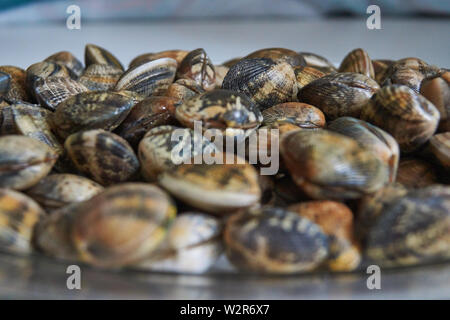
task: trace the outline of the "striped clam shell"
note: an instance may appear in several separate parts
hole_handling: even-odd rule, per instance
[[[127,71],[120,77],[115,87],[115,91],[125,90],[134,91],[147,97],[151,95],[163,95],[169,86],[174,80],[177,68],[177,63],[174,59],[168,58],[163,58],[145,63]]]
[[[307,52],[299,52],[299,54],[301,54],[305,60],[306,64],[306,66],[315,68],[316,69],[326,74],[337,72],[337,70],[333,64],[329,60],[322,56],[313,53]]]
[[[148,53],[140,55],[136,57],[131,61],[129,65],[129,69],[136,67],[139,65],[155,60],[162,58],[171,58],[176,60],[178,64],[179,65],[189,52],[189,51],[184,50],[180,50],[174,49],[176,50],[167,50],[159,52],[153,53]]]
[[[205,90],[212,90],[216,85],[216,73],[215,68],[211,60],[207,54],[204,49],[199,48],[189,52],[181,62],[177,71],[177,79],[189,79],[193,80]]]
[[[450,131],[450,71],[446,71],[438,77],[427,78],[422,81],[420,89],[420,93],[426,98],[434,104],[439,111],[440,115],[440,121],[438,129],[439,132],[443,132]]]
[[[375,74],[372,62],[368,54],[365,50],[358,48],[348,53],[341,63],[338,72],[353,72],[362,74],[375,80]]]
[[[297,52],[289,49],[283,48],[266,48],[262,49],[252,52],[242,59],[266,58],[276,61],[280,60],[289,63],[293,67],[306,66],[306,62],[303,56]]]
[[[26,82],[27,88],[36,100],[37,99],[36,94],[36,85],[39,80],[46,79],[52,77],[70,78],[70,75],[68,69],[62,65],[52,62],[47,62],[43,61],[43,62],[36,63],[28,67],[26,71]]]
[[[322,111],[315,107],[304,103],[294,102],[289,102],[276,105],[263,111],[262,114],[264,119],[262,124],[270,126],[276,123],[287,123],[292,124],[301,128],[308,129],[323,128],[325,125],[325,117]]]
[[[169,86],[166,92],[166,96],[176,98],[180,103],[192,97],[205,92],[205,90],[193,80],[189,79],[178,79],[173,83]]]
[[[71,53],[67,51],[62,51],[54,54],[46,58],[44,61],[48,62],[52,62],[60,64],[64,66],[68,69],[70,74],[73,79],[77,79],[81,74],[82,73],[84,68],[83,65],[80,60],[79,60]]]
[[[86,68],[93,64],[103,64],[112,65],[122,70],[124,70],[123,66],[118,59],[105,49],[99,46],[92,44],[87,44],[85,47],[85,64]]]
[[[314,68],[310,67],[295,67],[294,70],[296,77],[297,81],[297,85],[299,90],[311,82],[325,76],[325,73]]]
[[[383,87],[375,93],[362,110],[360,118],[390,133],[397,141],[402,152],[411,152],[416,150],[427,141],[433,135],[437,128],[440,117],[439,112],[432,103],[422,96],[406,86],[392,85]]]
[[[103,64],[92,64],[87,67],[79,78],[79,82],[90,90],[101,91],[105,91],[112,90],[115,86],[118,80],[123,73],[123,70],[113,65]]]
[[[53,76],[46,78],[42,78],[38,80],[34,83],[34,90],[36,99],[38,103],[52,111],[55,111],[57,106],[64,101],[70,97],[79,93],[89,91],[83,84],[71,79],[66,77]]]

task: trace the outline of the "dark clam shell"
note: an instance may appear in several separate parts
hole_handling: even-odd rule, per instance
[[[44,61],[48,62],[52,62],[60,64],[66,67],[71,75],[72,78],[76,79],[80,76],[83,71],[84,67],[80,60],[79,60],[71,53],[67,51],[62,51],[54,54],[46,58]]]
[[[338,71],[342,73],[343,72],[353,72],[362,74],[375,80],[375,73],[372,62],[368,54],[365,50],[359,48],[350,52],[342,61]]]
[[[11,77],[8,73],[2,72],[0,70],[0,96],[2,96],[8,92],[10,88],[11,84]]]
[[[128,114],[135,103],[133,98],[118,93],[108,92],[84,92],[71,97],[59,104],[57,109],[53,115],[52,122],[54,128],[60,137],[65,138],[71,134],[81,130],[98,129],[113,130],[118,127]]]
[[[91,44],[87,44],[85,48],[85,64],[86,68],[93,64],[103,64],[112,65],[122,70],[124,70],[123,66],[118,59],[105,49],[96,45]]]
[[[13,66],[0,66],[0,72],[7,73],[10,77],[10,85],[9,90],[2,95],[6,100],[12,102],[12,103],[17,102],[23,101],[30,102],[31,99],[27,91],[26,84],[26,71],[20,68]]]
[[[70,158],[78,170],[88,175],[97,182],[103,185],[107,185],[127,181],[138,174],[140,164],[132,148],[126,141],[116,134],[99,129],[95,130],[82,131],[71,135],[65,140],[65,148]]]
[[[392,85],[383,87],[373,95],[361,112],[361,119],[369,122],[390,133],[397,141],[402,152],[411,152],[416,150],[421,146],[433,135],[437,128],[440,116],[438,111],[431,102],[422,96],[406,86]]]
[[[440,120],[438,130],[439,132],[443,132],[450,131],[450,71],[447,71],[438,77],[427,78],[422,81],[420,89],[420,93],[426,98],[434,104],[439,111],[440,115]]]
[[[239,269],[264,273],[295,273],[309,271],[318,267],[327,258],[329,247],[328,238],[319,226],[307,219],[285,209],[274,207],[264,207],[233,215],[227,220],[224,233],[224,240],[228,259]]]
[[[399,164],[397,177],[396,182],[401,185],[409,189],[417,188],[421,188],[426,187],[438,183],[438,176],[436,170],[431,163],[418,158],[402,158]]]
[[[105,91],[112,90],[123,73],[123,70],[114,65],[102,64],[92,64],[86,68],[79,79],[79,82],[90,90],[101,91]]]
[[[374,80],[364,75],[356,73],[334,73],[320,78],[310,83],[298,91],[298,101],[310,104],[321,109],[329,120],[332,120],[342,116],[349,116],[359,118],[361,110],[371,97],[380,87]]]
[[[162,58],[160,59],[151,61],[138,66],[125,72],[120,78],[116,84],[114,91],[126,90],[136,92],[146,97],[153,95],[160,95],[164,94],[168,87],[174,80],[177,67],[177,64],[175,60],[170,58]]]
[[[36,85],[38,81],[52,77],[68,78],[70,79],[69,71],[63,66],[59,64],[51,62],[47,62],[43,61],[43,62],[36,63],[30,66],[26,71],[26,83],[28,91],[32,94],[36,100]]]
[[[270,59],[264,58],[246,59],[241,60],[232,66],[223,81],[222,88],[245,94],[259,105],[260,109],[263,110],[276,104],[286,102],[295,101],[297,93],[297,83],[294,71],[290,64],[280,61],[276,62]]]
[[[209,90],[213,89],[216,85],[216,75],[215,68],[209,57],[203,49],[199,48],[189,52],[181,62],[178,69],[177,74],[177,79],[189,79],[193,80],[205,90]]]
[[[432,155],[436,163],[437,163],[444,169],[448,172],[450,172],[450,132],[446,132],[444,133],[440,133],[435,135],[429,140],[429,144],[428,149]]]
[[[276,61],[279,60],[289,63],[293,67],[306,66],[306,62],[303,56],[295,51],[289,49],[283,48],[266,48],[262,49],[252,52],[242,59],[266,58]]]

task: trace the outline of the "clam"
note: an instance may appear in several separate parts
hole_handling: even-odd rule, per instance
[[[114,65],[102,64],[90,64],[83,72],[79,79],[79,83],[83,85],[90,90],[101,91],[106,91],[114,89],[117,82],[123,73],[123,70]]]
[[[354,270],[360,265],[361,259],[361,248],[354,238],[353,231],[353,215],[351,210],[343,203],[332,201],[325,200],[321,201],[311,201],[290,205],[287,210],[294,212],[305,218],[309,219],[321,227],[323,231],[329,238],[329,255],[327,259],[327,264],[330,270],[335,271],[349,271]]]
[[[322,77],[310,83],[298,91],[298,101],[310,104],[322,110],[329,120],[333,120],[339,117],[344,116],[359,117],[362,109],[367,103],[371,97],[380,87],[374,80],[364,75],[356,73],[334,73]]]
[[[168,87],[174,80],[177,67],[177,64],[175,60],[170,58],[162,58],[160,59],[148,62],[128,70],[123,74],[117,82],[114,90],[117,91],[124,90],[133,91],[143,95],[143,96],[147,97],[151,95],[160,95],[164,94]]]
[[[3,97],[10,102],[25,101],[29,102],[31,99],[27,91],[26,86],[26,73],[23,69],[13,66],[0,66],[0,72],[7,73],[10,77],[10,83],[9,90],[3,94]]]
[[[298,91],[299,90],[305,86],[313,81],[325,76],[325,73],[322,72],[314,68],[310,67],[297,67],[293,69],[296,76],[297,82]]]
[[[224,233],[224,239],[227,257],[236,267],[243,270],[264,273],[295,273],[315,270],[327,258],[329,249],[328,237],[318,225],[294,213],[281,208],[273,207],[262,207],[233,215],[226,222]]]
[[[11,252],[25,254],[32,252],[32,240],[33,230],[36,223],[45,216],[45,212],[41,208],[35,201],[21,193],[8,189],[4,189],[0,188],[0,250]]]
[[[169,97],[172,97],[176,99],[180,102],[182,102],[188,99],[197,95],[205,92],[205,90],[193,80],[187,79],[179,79],[171,84],[168,88],[165,95]]]
[[[354,199],[375,192],[386,184],[389,178],[389,167],[371,152],[363,147],[355,140],[340,134],[320,129],[315,130],[299,130],[286,133],[281,139],[281,154],[285,164],[291,174],[294,181],[306,193],[311,197],[317,199]]]
[[[29,137],[16,135],[6,135],[0,137],[0,188],[9,188],[19,190],[27,189],[35,184],[49,173],[56,161],[58,156],[49,146],[42,142]]]
[[[450,131],[450,71],[446,71],[441,75],[439,77],[427,78],[422,81],[420,89],[420,93],[431,102],[433,103],[438,110],[440,114],[440,120],[438,130],[439,132],[443,132]]]
[[[399,184],[407,188],[421,188],[429,186],[438,183],[438,176],[436,170],[433,165],[421,159],[417,158],[402,158],[400,162],[399,161],[398,173],[396,181]]]
[[[349,117],[340,117],[328,123],[327,129],[355,139],[361,146],[373,151],[374,155],[382,160],[388,167],[390,172],[389,175],[389,182],[395,181],[400,156],[400,152],[398,144],[392,136],[386,132],[362,120]]]
[[[91,44],[87,44],[85,48],[85,64],[86,68],[93,64],[103,64],[112,65],[122,70],[124,70],[123,66],[118,59],[105,49],[96,45]]]
[[[119,126],[121,122],[125,119],[131,110],[135,103],[135,98],[118,93],[108,92],[84,92],[71,97],[59,104],[52,118],[52,124],[55,130],[61,138],[65,138],[71,134],[83,130],[98,129],[113,130]]]
[[[383,87],[377,92],[373,96],[364,107],[361,113],[361,119],[367,121],[391,134],[397,141],[402,152],[408,153],[416,150],[424,144],[435,132],[440,118],[439,112],[432,103],[422,96],[406,86],[393,85]]]
[[[259,105],[260,109],[263,110],[276,104],[287,102],[296,101],[297,91],[297,82],[294,71],[291,65],[283,61],[275,61],[265,58],[258,58],[254,59],[245,59],[241,60],[232,66],[223,81],[222,88],[245,94]]]
[[[289,102],[276,105],[267,109],[262,112],[264,125],[271,125],[275,123],[281,124],[287,123],[292,124],[300,128],[307,129],[323,128],[325,125],[325,116],[319,109],[311,105],[305,103],[293,102]]]
[[[162,58],[171,58],[177,61],[177,64],[180,65],[182,60],[184,59],[189,52],[190,51],[175,49],[177,50],[167,50],[155,53],[149,53],[140,55],[135,58],[130,62],[129,67],[130,69],[142,64],[155,60]]]
[[[78,132],[71,135],[65,140],[65,148],[70,158],[78,170],[88,175],[94,180],[103,185],[109,185],[113,183],[123,182],[135,177],[139,170],[139,162],[133,150],[126,140],[113,133],[99,129]]]
[[[428,148],[436,162],[443,168],[448,171],[450,171],[450,132],[446,132],[444,133],[440,133],[435,135],[430,138]]]
[[[252,52],[242,59],[246,59],[265,58],[270,59],[274,61],[283,61],[289,63],[293,67],[306,66],[306,61],[302,55],[292,50],[284,48],[266,48],[262,49]]]
[[[70,79],[70,75],[68,70],[62,65],[55,63],[42,61],[44,62],[39,62],[32,65],[27,68],[26,73],[26,85],[28,90],[37,101],[36,93],[37,95],[36,89],[36,85],[39,80],[44,80],[51,77],[66,78]]]
[[[64,66],[69,72],[70,73],[72,78],[76,79],[80,77],[84,69],[82,64],[74,55],[67,51],[62,51],[54,54],[46,58],[44,61],[49,62],[57,63]]]
[[[343,60],[339,68],[338,72],[350,72],[359,73],[364,75],[370,78],[375,79],[375,73],[373,65],[371,60],[368,54],[365,50],[359,48],[350,52]]]
[[[205,90],[212,90],[216,85],[216,73],[215,68],[211,61],[209,57],[203,49],[199,48],[192,51],[187,54],[181,62],[177,71],[177,79],[189,79],[193,80],[200,86]]]
[[[391,60],[388,60],[382,59],[380,60],[372,60],[372,63],[375,75],[374,79],[375,79],[380,86],[382,85],[385,79],[386,75],[386,73],[390,65],[395,61]]]
[[[11,86],[11,77],[8,73],[2,72],[0,70],[0,97],[1,97],[5,94],[7,94]]]
[[[313,53],[307,52],[299,52],[299,54],[301,54],[305,60],[306,64],[306,66],[311,67],[320,71],[326,74],[337,72],[337,70],[333,64],[327,59],[322,56]]]

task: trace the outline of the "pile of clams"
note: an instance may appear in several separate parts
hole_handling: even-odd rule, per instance
[[[112,53],[97,45],[87,44],[83,63],[68,51],[58,52],[23,69],[15,66],[0,66],[0,250],[12,254],[41,254],[69,263],[78,263],[99,268],[202,274],[227,261],[227,266],[243,272],[285,274],[321,271],[338,272],[361,271],[371,263],[388,268],[450,261],[450,71],[416,58],[372,60],[368,52],[360,48],[350,51],[338,67],[318,54],[282,48],[264,48],[216,65],[204,49],[152,52],[139,55],[126,68]],[[276,170],[266,174],[275,162]]]

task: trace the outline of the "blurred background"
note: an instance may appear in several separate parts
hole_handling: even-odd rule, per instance
[[[216,64],[232,58],[245,55],[257,49],[268,47],[282,47],[321,54],[337,65],[350,50],[359,47],[366,49],[373,58],[386,58],[397,59],[409,56],[415,56],[442,67],[450,67],[449,59],[450,45],[450,1],[445,0],[226,0],[24,0],[0,0],[0,40],[4,49],[0,55],[0,64],[10,64],[25,67],[58,51],[69,50],[82,59],[85,43],[95,43],[111,51],[126,65],[139,54],[170,49],[193,49],[203,46]],[[369,30],[365,24],[370,15],[366,12],[369,5],[378,5],[381,13],[381,29]],[[66,9],[72,5],[78,5],[81,15],[81,29],[69,30],[65,24],[70,14]]]

